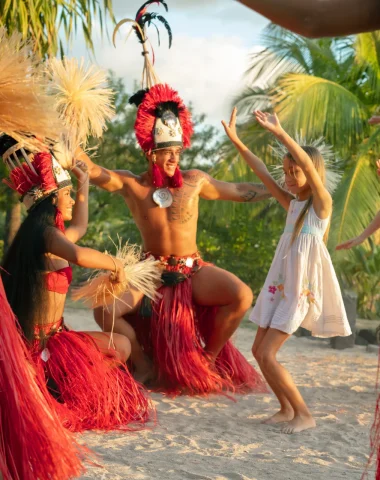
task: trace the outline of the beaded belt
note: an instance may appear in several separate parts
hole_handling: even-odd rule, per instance
[[[48,323],[44,324],[38,324],[34,326],[34,339],[42,341],[48,338],[57,333],[62,332],[65,328],[63,317],[61,319],[55,322]]]
[[[199,251],[193,254],[188,256],[174,256],[176,255],[161,256],[155,255],[150,252],[142,252],[141,257],[142,260],[152,257],[159,261],[164,266],[169,270],[176,271],[181,271],[187,269],[191,269],[192,273],[200,269],[201,263],[201,257]]]

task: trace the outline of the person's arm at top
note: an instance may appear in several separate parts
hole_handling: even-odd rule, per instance
[[[238,0],[243,4],[269,19],[272,22],[296,33],[309,38],[343,36],[380,29],[380,0]]]
[[[128,171],[115,171],[107,169],[93,162],[87,154],[83,150],[79,148],[75,155],[75,160],[83,161],[87,166],[90,180],[91,184],[95,185],[107,191],[112,192],[121,192],[124,188],[126,183],[125,181],[130,174]]]

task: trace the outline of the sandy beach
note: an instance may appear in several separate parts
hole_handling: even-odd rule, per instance
[[[361,346],[341,351],[331,349],[327,341],[292,337],[285,345],[280,357],[293,376],[317,420],[317,428],[294,435],[281,434],[279,426],[264,426],[259,421],[276,411],[277,403],[273,394],[265,394],[236,396],[236,403],[222,396],[212,396],[208,398],[188,397],[169,398],[159,394],[151,394],[157,410],[157,424],[144,431],[127,433],[87,433],[77,437],[99,455],[100,467],[89,465],[81,479],[114,480],[128,479],[141,480],[179,480],[183,479],[226,480],[320,480],[349,480],[360,479],[369,454],[369,429],[372,422],[376,397],[375,386],[377,367],[377,355]],[[78,330],[95,330],[95,325],[90,311],[68,308],[65,313],[68,324]],[[250,351],[254,330],[247,328],[240,328],[235,338],[235,343],[251,363],[255,364]]]

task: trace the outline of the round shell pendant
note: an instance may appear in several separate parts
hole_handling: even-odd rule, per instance
[[[152,199],[161,208],[165,208],[169,207],[172,203],[173,202],[173,198],[171,192],[166,188],[161,188],[154,191]]]

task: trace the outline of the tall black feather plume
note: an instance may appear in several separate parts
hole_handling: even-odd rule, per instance
[[[137,107],[141,104],[146,94],[147,94],[149,90],[147,87],[146,89],[142,89],[138,91],[133,95],[129,98],[128,103],[132,105],[134,104]]]
[[[168,7],[166,2],[162,0],[148,0],[140,7],[136,14],[136,22],[138,18],[141,15],[142,11],[150,5],[154,3],[159,4],[157,5],[162,4],[167,12],[168,12]]]
[[[172,33],[171,28],[169,24],[166,19],[162,16],[161,15],[157,15],[156,18],[163,23],[168,33],[169,41],[169,48],[171,48],[172,42]]]
[[[154,12],[146,12],[146,8],[150,5],[154,3],[161,4],[164,6],[166,11],[168,11],[168,7],[165,1],[161,0],[147,0],[139,9],[136,15],[135,21],[140,27],[143,32],[146,24],[147,26],[154,25],[157,31],[158,37],[158,42],[160,45],[160,37],[158,29],[156,25],[151,20],[156,19],[163,23],[168,33],[169,39],[169,48],[171,48],[172,42],[172,32],[169,24],[166,19],[162,16]],[[135,26],[133,28],[135,32],[140,43],[144,43],[144,39],[141,34],[140,30]]]

